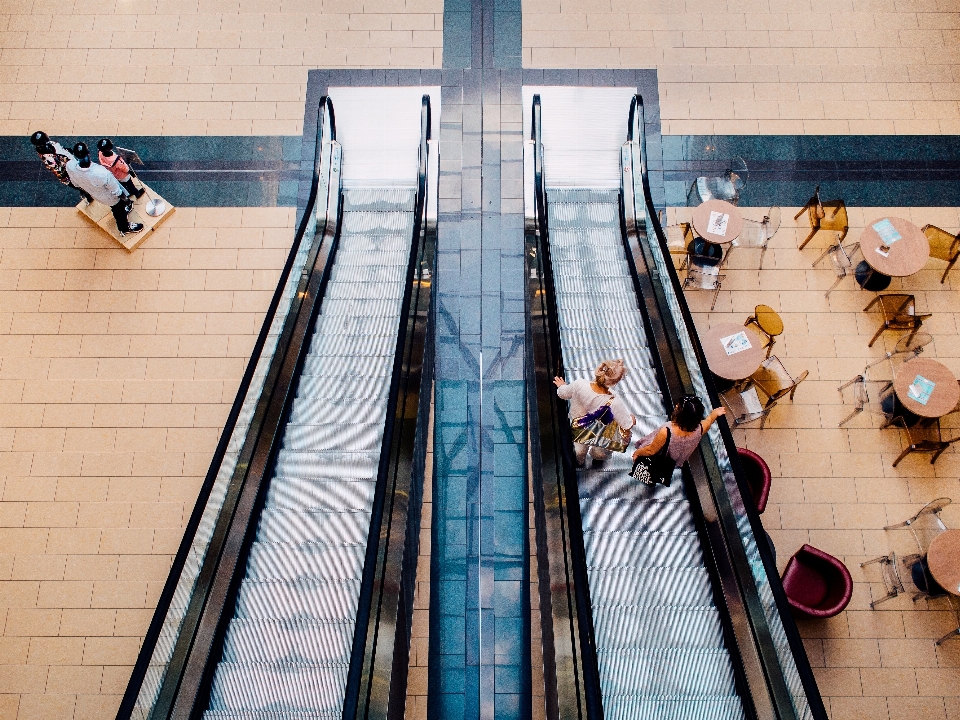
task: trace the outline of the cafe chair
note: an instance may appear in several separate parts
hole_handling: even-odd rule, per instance
[[[954,235],[936,226],[928,224],[923,227],[922,231],[928,240],[930,248],[930,256],[948,262],[941,279],[941,284],[945,283],[947,275],[960,256],[960,235]]]
[[[693,228],[691,223],[683,222],[671,225],[663,225],[664,218],[662,210],[660,213],[661,224],[667,243],[668,249],[671,255],[682,255],[683,259],[679,269],[683,269],[687,263],[688,248],[692,245],[695,239]]]
[[[747,449],[738,447],[737,451],[745,473],[745,477],[758,513],[762,514],[765,509],[772,483],[772,476],[768,465],[760,455]]]
[[[779,229],[781,220],[781,211],[779,207],[771,207],[760,221],[743,219],[743,228],[737,239],[732,243],[732,247],[760,248],[760,252],[758,269],[762,269],[763,260],[770,240]]]
[[[829,618],[837,615],[845,609],[851,599],[853,588],[852,578],[848,570],[840,560],[806,543],[789,560],[781,579],[789,604],[798,615],[813,618]]]
[[[861,563],[861,569],[877,563],[880,567],[880,576],[887,594],[869,603],[872,610],[881,603],[908,592],[904,577],[910,578],[914,589],[910,592],[913,602],[923,599],[934,599],[946,596],[946,592],[931,576],[925,559],[917,554],[911,554],[899,559],[895,551],[891,551],[889,555],[879,557]]]
[[[687,202],[688,206],[696,207],[706,201],[715,199],[727,201],[734,205],[738,204],[741,191],[745,187],[749,174],[749,170],[743,158],[737,156],[720,177],[698,177],[692,185],[687,194]]]
[[[854,407],[848,415],[838,423],[838,427],[842,427],[848,422],[861,413],[870,404],[870,395],[866,373],[864,372],[856,376],[838,387],[838,391],[843,399],[845,390],[849,387],[852,387],[851,393],[854,403]]]
[[[775,401],[765,406],[761,403],[757,394],[756,388],[751,385],[743,390],[733,387],[719,394],[720,399],[728,412],[726,417],[731,421],[734,427],[739,427],[760,420],[759,429],[763,429],[768,416],[776,405]]]
[[[838,233],[836,243],[841,244],[849,229],[849,223],[847,211],[843,200],[821,201],[818,185],[815,189],[814,194],[803,208],[796,214],[794,220],[798,219],[806,211],[808,215],[811,231],[799,246],[801,251],[819,230],[833,231]]]
[[[687,273],[683,283],[683,289],[692,288],[698,290],[705,290],[714,292],[710,310],[714,309],[721,288],[722,282],[726,276],[719,274],[719,265],[704,266],[695,261],[698,256],[688,253]]]
[[[917,314],[915,298],[912,294],[887,294],[877,296],[864,308],[865,312],[869,311],[873,306],[879,304],[882,317],[882,324],[868,344],[870,348],[886,330],[911,330],[911,336],[917,333],[924,320],[932,316],[931,314]]]
[[[795,378],[788,372],[777,356],[772,355],[765,359],[751,377],[756,386],[760,388],[768,398],[766,404],[775,402],[789,394],[790,400],[793,401],[797,386],[808,377],[809,371],[805,370]]]
[[[826,292],[824,297],[828,298],[830,294],[848,274],[853,274],[855,270],[855,266],[853,262],[853,257],[860,248],[859,242],[854,243],[849,246],[844,246],[841,242],[837,242],[826,249],[817,260],[812,264],[815,268],[824,258],[829,257],[835,271],[837,278],[833,285]]]
[[[950,638],[960,636],[960,608],[958,608],[958,601],[949,595],[947,595],[947,599],[953,613],[958,626],[956,629],[952,630],[934,642],[938,646]]]
[[[767,350],[766,356],[769,357],[776,338],[784,332],[784,325],[782,320],[778,314],[773,308],[762,304],[756,306],[754,314],[748,318],[744,324],[745,326],[754,325],[767,339],[765,346]]]
[[[902,417],[896,417],[893,422],[906,432],[907,446],[896,459],[893,463],[894,468],[908,455],[915,452],[926,452],[933,453],[929,464],[934,464],[941,454],[948,449],[950,445],[959,440],[960,436],[949,439],[944,439],[940,424],[939,419],[931,423],[919,423],[911,424]]]
[[[940,516],[943,508],[951,504],[951,498],[941,497],[929,502],[914,515],[903,522],[883,527],[886,531],[903,528],[909,528],[917,544],[920,556],[926,556],[930,545],[936,537],[948,530]]]

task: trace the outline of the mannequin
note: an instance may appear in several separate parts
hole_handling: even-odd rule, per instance
[[[66,169],[72,182],[87,192],[99,202],[110,207],[121,236],[143,230],[143,223],[129,223],[127,214],[132,207],[127,192],[110,171],[98,164],[91,162],[88,149],[85,143],[79,142],[73,148],[74,158],[67,163]]]
[[[140,198],[146,191],[142,188],[137,188],[133,181],[135,175],[123,157],[114,151],[114,147],[110,139],[104,138],[97,143],[100,164],[109,170],[125,189],[128,193],[136,198]]]
[[[73,159],[73,155],[56,141],[52,141],[45,132],[39,131],[32,134],[30,140],[46,168],[64,185],[76,189],[89,204],[92,200],[91,196],[83,189],[73,184],[66,170],[67,163]]]

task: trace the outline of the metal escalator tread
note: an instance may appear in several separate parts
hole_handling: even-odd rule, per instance
[[[692,512],[678,472],[671,487],[641,485],[629,479],[630,455],[617,453],[603,464],[578,471],[580,506],[605,720],[744,720],[743,707],[736,693],[733,670]],[[623,246],[617,192],[588,189],[547,190],[547,209],[561,339],[568,381],[591,377],[600,360],[623,357],[629,371],[614,391],[639,419],[633,435],[636,440],[666,420],[660,388]]]
[[[355,629],[354,625],[364,563],[413,226],[414,191],[406,188],[345,189],[339,246],[288,417],[236,603],[235,614],[228,627],[222,660],[215,670],[206,720],[288,720],[340,718]]]

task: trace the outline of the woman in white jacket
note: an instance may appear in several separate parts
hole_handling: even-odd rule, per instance
[[[568,385],[563,378],[558,377],[554,378],[558,396],[562,399],[570,401],[570,418],[576,418],[597,410],[609,401],[615,420],[623,431],[629,431],[636,423],[636,418],[628,412],[622,401],[613,395],[611,388],[619,382],[627,372],[622,359],[602,362],[595,371],[595,377],[593,383],[583,378]],[[610,450],[573,443],[578,467],[583,467],[588,451],[593,460],[602,462],[611,456]]]

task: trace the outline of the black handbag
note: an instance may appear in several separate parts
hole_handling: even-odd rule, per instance
[[[648,485],[660,484],[669,487],[672,480],[672,476],[676,466],[675,462],[668,454],[672,433],[667,425],[667,437],[663,445],[657,452],[650,456],[642,456],[637,458],[634,463],[630,474],[635,480]]]

